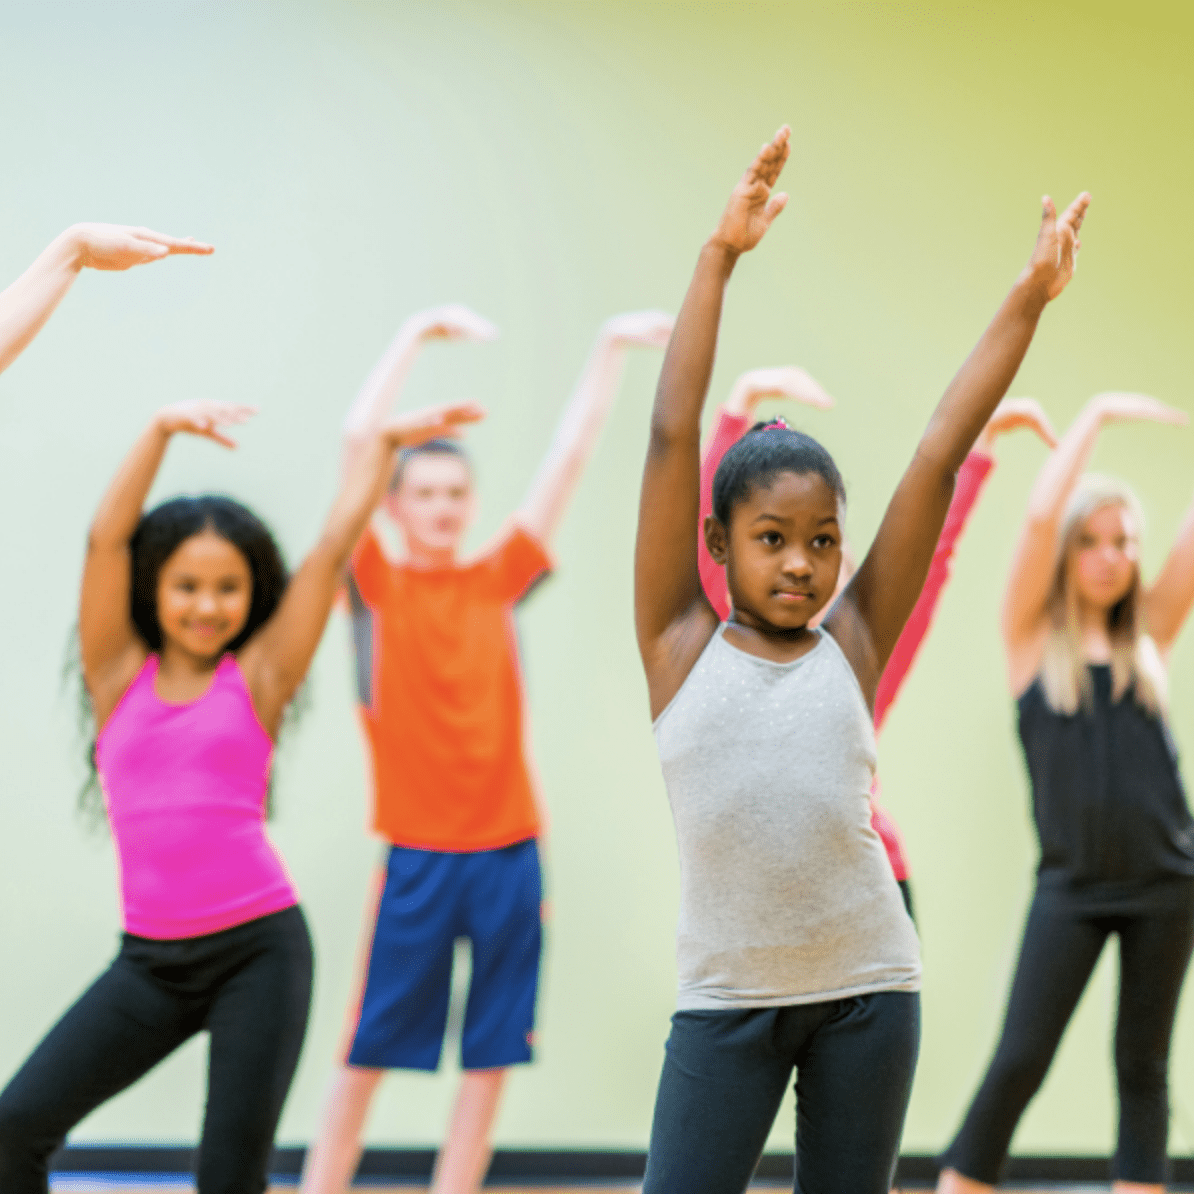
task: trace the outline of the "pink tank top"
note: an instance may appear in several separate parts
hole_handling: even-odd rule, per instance
[[[296,905],[298,896],[280,857],[265,833],[265,803],[273,744],[256,716],[243,675],[233,655],[222,658],[206,694],[181,706],[164,702],[154,691],[159,659],[151,654],[113,712],[97,740],[97,764],[117,850],[124,926],[127,933],[157,939],[173,939],[210,934]]]

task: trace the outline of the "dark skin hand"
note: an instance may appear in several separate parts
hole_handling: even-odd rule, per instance
[[[735,189],[715,233],[704,246],[671,339],[657,391],[641,497],[635,571],[636,628],[654,719],[674,697],[718,627],[718,618],[701,589],[694,527],[699,513],[700,419],[712,369],[725,288],[739,256],[757,245],[787,200],[771,191],[789,155],[789,131],[785,126],[764,146]],[[943,396],[891,501],[869,554],[822,624],[840,645],[871,705],[881,672],[920,593],[953,491],[955,473],[1014,378],[1047,303],[1061,293],[1072,276],[1080,228],[1090,197],[1083,193],[1060,218],[1047,197],[1034,253],[992,322]],[[728,641],[747,652],[780,661],[797,658],[817,642],[806,623],[830,600],[840,563],[841,513],[828,486],[818,476],[782,474],[736,507],[729,528],[705,528],[713,558],[725,563],[730,594],[736,611]]]

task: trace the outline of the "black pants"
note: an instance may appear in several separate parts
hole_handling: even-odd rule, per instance
[[[1194,903],[1186,896],[1183,906],[1170,912],[1135,915],[1083,915],[1065,893],[1039,886],[1028,917],[999,1047],[956,1138],[941,1162],[976,1181],[996,1183],[1020,1117],[1043,1081],[1067,1025],[1109,935],[1118,933],[1120,948],[1120,989],[1114,1044],[1119,1104],[1119,1130],[1114,1173],[1118,1180],[1153,1184],[1166,1181],[1168,1117],[1168,1059],[1179,994],[1194,942]]]
[[[755,1170],[794,1068],[796,1072],[796,1194],[889,1194],[919,1046],[919,995],[907,992],[882,992],[830,1002],[773,1008],[675,1013],[656,1102],[643,1194],[742,1194]]]
[[[312,954],[305,919],[297,906],[214,934],[164,942],[125,935],[120,952],[108,970],[69,1009],[0,1094],[0,1190],[5,1194],[44,1194],[48,1189],[48,1160],[71,1128],[92,1110],[127,1087],[202,1029],[210,1033],[208,1097],[196,1181],[201,1194],[261,1194],[267,1187],[267,1168],[277,1123],[296,1066],[306,1026],[312,978]]]

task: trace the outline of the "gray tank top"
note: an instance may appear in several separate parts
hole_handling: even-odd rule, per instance
[[[776,663],[747,654],[725,641],[721,625],[673,700],[654,723],[655,735],[676,829],[681,872],[681,896],[677,943],[680,1011],[773,1006],[827,1001],[880,990],[919,990],[921,973],[918,940],[879,837],[871,827],[869,795],[877,764],[873,723],[852,668],[832,636],[821,630],[815,647],[794,662]]]

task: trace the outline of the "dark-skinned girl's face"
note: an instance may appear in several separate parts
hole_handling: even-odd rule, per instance
[[[165,648],[168,644],[202,660],[217,657],[245,626],[249,615],[252,598],[252,574],[248,561],[238,548],[213,530],[207,529],[184,540],[165,561],[157,576],[157,611]]]
[[[763,630],[799,630],[827,605],[834,593],[841,567],[843,534],[839,501],[832,487],[817,473],[780,472],[768,485],[759,485],[733,507],[728,531],[713,517],[705,525],[706,543],[714,560],[726,567],[727,583],[736,621]]]

